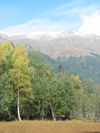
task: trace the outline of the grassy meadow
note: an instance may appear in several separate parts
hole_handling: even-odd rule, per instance
[[[87,121],[83,122],[85,121],[26,121],[18,122],[20,121],[17,121],[13,122],[0,122],[0,133],[100,133],[100,123],[96,123]]]

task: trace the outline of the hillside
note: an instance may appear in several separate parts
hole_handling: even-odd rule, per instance
[[[3,43],[8,40],[8,41],[12,42],[15,46],[16,47],[21,43],[25,45],[25,47],[27,50],[32,49],[39,51],[42,53],[46,54],[52,58],[56,59],[59,57],[68,57],[72,56],[77,57],[81,56],[84,57],[87,55],[88,56],[94,56],[90,53],[95,53],[100,55],[100,36],[99,36],[92,34],[86,34],[78,33],[74,31],[70,30],[64,30],[66,31],[56,32],[36,32],[30,33],[14,34],[10,34],[2,32],[0,32],[0,42]]]
[[[58,57],[56,60],[51,58],[48,56],[44,54],[41,55],[43,55],[46,62],[52,67],[53,67],[56,73],[58,72],[58,67],[61,65],[62,66],[64,70],[66,70],[71,74],[76,75],[74,76],[78,75],[79,75],[79,76],[81,80],[85,79],[92,78],[95,82],[96,83],[100,84],[100,56],[92,53],[90,54],[94,56],[89,56],[81,57],[83,56],[77,57],[75,57],[71,56],[67,58],[67,61],[65,57],[61,58],[62,57]]]

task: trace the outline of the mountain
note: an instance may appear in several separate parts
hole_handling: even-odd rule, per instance
[[[83,56],[81,57],[90,56],[94,56],[94,55],[90,53],[92,53],[100,55],[100,36],[98,36],[94,34],[86,34],[78,33],[74,31],[70,30],[64,30],[66,31],[54,32],[36,32],[28,33],[12,34],[6,33],[1,31],[0,34],[0,42],[3,43],[6,41],[8,41],[12,42],[15,46],[16,48],[20,43],[24,44],[24,45],[27,50],[32,49],[36,50],[49,56],[54,59],[56,59],[59,57],[63,57],[67,58],[71,56],[78,57]]]
[[[100,36],[99,36],[92,34],[86,34],[78,33],[74,31],[70,30],[65,30],[67,31],[55,32],[38,32],[28,33],[12,34],[1,32],[0,33],[0,42],[3,43],[7,41],[9,41],[13,43],[16,48],[20,43],[24,44],[25,48],[28,50],[32,49],[35,50],[39,51],[44,57],[47,63],[52,67],[53,67],[56,73],[58,72],[58,68],[60,65],[71,74],[78,75],[79,75],[80,79],[82,80],[88,78],[92,78],[96,83],[100,84]]]

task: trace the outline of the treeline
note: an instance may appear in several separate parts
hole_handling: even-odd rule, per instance
[[[93,80],[91,79],[86,79],[82,81],[79,78],[79,76],[70,75],[66,70],[65,72],[62,66],[58,66],[58,72],[56,75],[54,70],[48,66],[44,60],[42,55],[39,53],[35,51],[28,51],[28,52],[25,50],[23,45],[21,44],[15,49],[12,43],[8,42],[6,42],[3,44],[0,43],[0,120],[16,120],[18,117],[19,121],[26,119],[29,120],[40,119],[44,119],[63,120],[76,118],[77,119],[90,119],[92,120],[96,118],[96,119],[100,120],[100,85],[95,84]]]

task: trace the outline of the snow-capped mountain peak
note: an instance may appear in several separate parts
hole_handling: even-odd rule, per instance
[[[2,31],[0,31],[0,42],[3,43],[6,41],[14,42],[12,43],[17,47],[20,43],[24,44],[25,48],[28,49],[32,49],[37,50],[43,53],[48,55],[53,58],[57,58],[58,56],[63,57],[68,57],[72,55],[73,56],[77,56],[75,57],[82,56],[91,55],[91,53],[96,53],[100,55],[100,36],[95,35],[93,34],[89,34],[79,33],[72,30],[64,30],[66,31],[52,32],[48,31],[40,32],[20,33],[12,34],[6,33]]]
[[[56,38],[65,37],[72,34],[75,34],[75,32],[71,30],[64,30],[66,31],[54,32],[50,32],[50,31],[38,32],[40,31],[36,32],[22,33],[13,33],[15,34],[8,33],[1,31],[0,32],[0,36],[9,37],[13,38],[14,37],[18,37],[22,39],[27,38],[28,38],[32,39],[37,40],[41,38],[46,38],[51,39]]]

